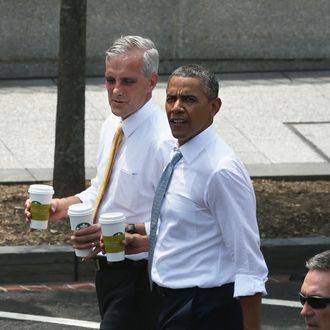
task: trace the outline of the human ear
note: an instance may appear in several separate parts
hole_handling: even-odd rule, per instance
[[[158,81],[159,77],[157,73],[152,73],[152,74],[149,80],[149,86],[152,91],[155,87]]]
[[[212,110],[211,112],[212,116],[215,116],[217,114],[221,107],[222,103],[221,99],[218,97],[216,98],[215,99],[211,101]]]

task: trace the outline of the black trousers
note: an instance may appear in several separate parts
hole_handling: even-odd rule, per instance
[[[230,283],[220,287],[210,288],[199,288],[197,287],[185,289],[169,289],[156,286],[156,290],[161,294],[161,308],[157,330],[206,330],[210,329],[227,330],[243,330],[243,320],[241,307],[238,299],[233,298],[234,284]]]
[[[138,261],[131,261],[127,259],[122,262],[116,262],[109,264],[106,263],[106,258],[99,258],[97,262],[99,270],[96,271],[95,282],[100,313],[102,318],[100,329],[105,330],[124,330],[133,329],[144,330],[155,329],[159,308],[159,296],[157,292],[151,292],[148,277],[146,260]]]

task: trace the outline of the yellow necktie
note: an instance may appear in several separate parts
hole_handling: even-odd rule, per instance
[[[121,145],[122,140],[124,135],[122,127],[122,124],[120,123],[117,128],[117,130],[113,139],[110,154],[109,160],[107,166],[107,167],[104,173],[104,177],[99,190],[95,203],[94,208],[93,223],[99,222],[97,220],[97,219],[99,208],[103,199],[106,190],[110,180],[114,163],[116,156]]]

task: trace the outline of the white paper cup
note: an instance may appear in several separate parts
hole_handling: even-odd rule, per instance
[[[40,184],[31,184],[28,191],[29,193],[29,197],[31,201],[31,219],[30,228],[37,229],[47,229],[48,225],[49,213],[51,201],[54,193],[54,190],[52,186]]]
[[[90,204],[86,203],[79,203],[69,206],[68,213],[70,220],[71,229],[75,231],[78,231],[85,228],[89,227],[92,223],[93,219],[92,220],[93,211],[92,207]],[[93,250],[91,249],[75,249],[75,255],[78,257],[86,257]]]
[[[104,245],[107,259],[107,261],[111,262],[122,261],[125,257],[125,253],[124,246],[122,242],[125,237],[125,216],[121,213],[116,212],[110,213],[101,214],[99,221],[101,225],[102,232]]]

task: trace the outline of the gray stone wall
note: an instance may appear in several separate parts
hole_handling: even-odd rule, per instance
[[[330,0],[165,0],[88,0],[87,37],[87,75],[103,75],[105,49],[120,35],[135,34],[151,38],[157,44],[161,57],[160,73],[168,73],[180,64],[195,62],[207,65],[216,72],[247,71],[326,69],[330,69]],[[56,76],[57,70],[60,0],[0,0],[0,78]]]

